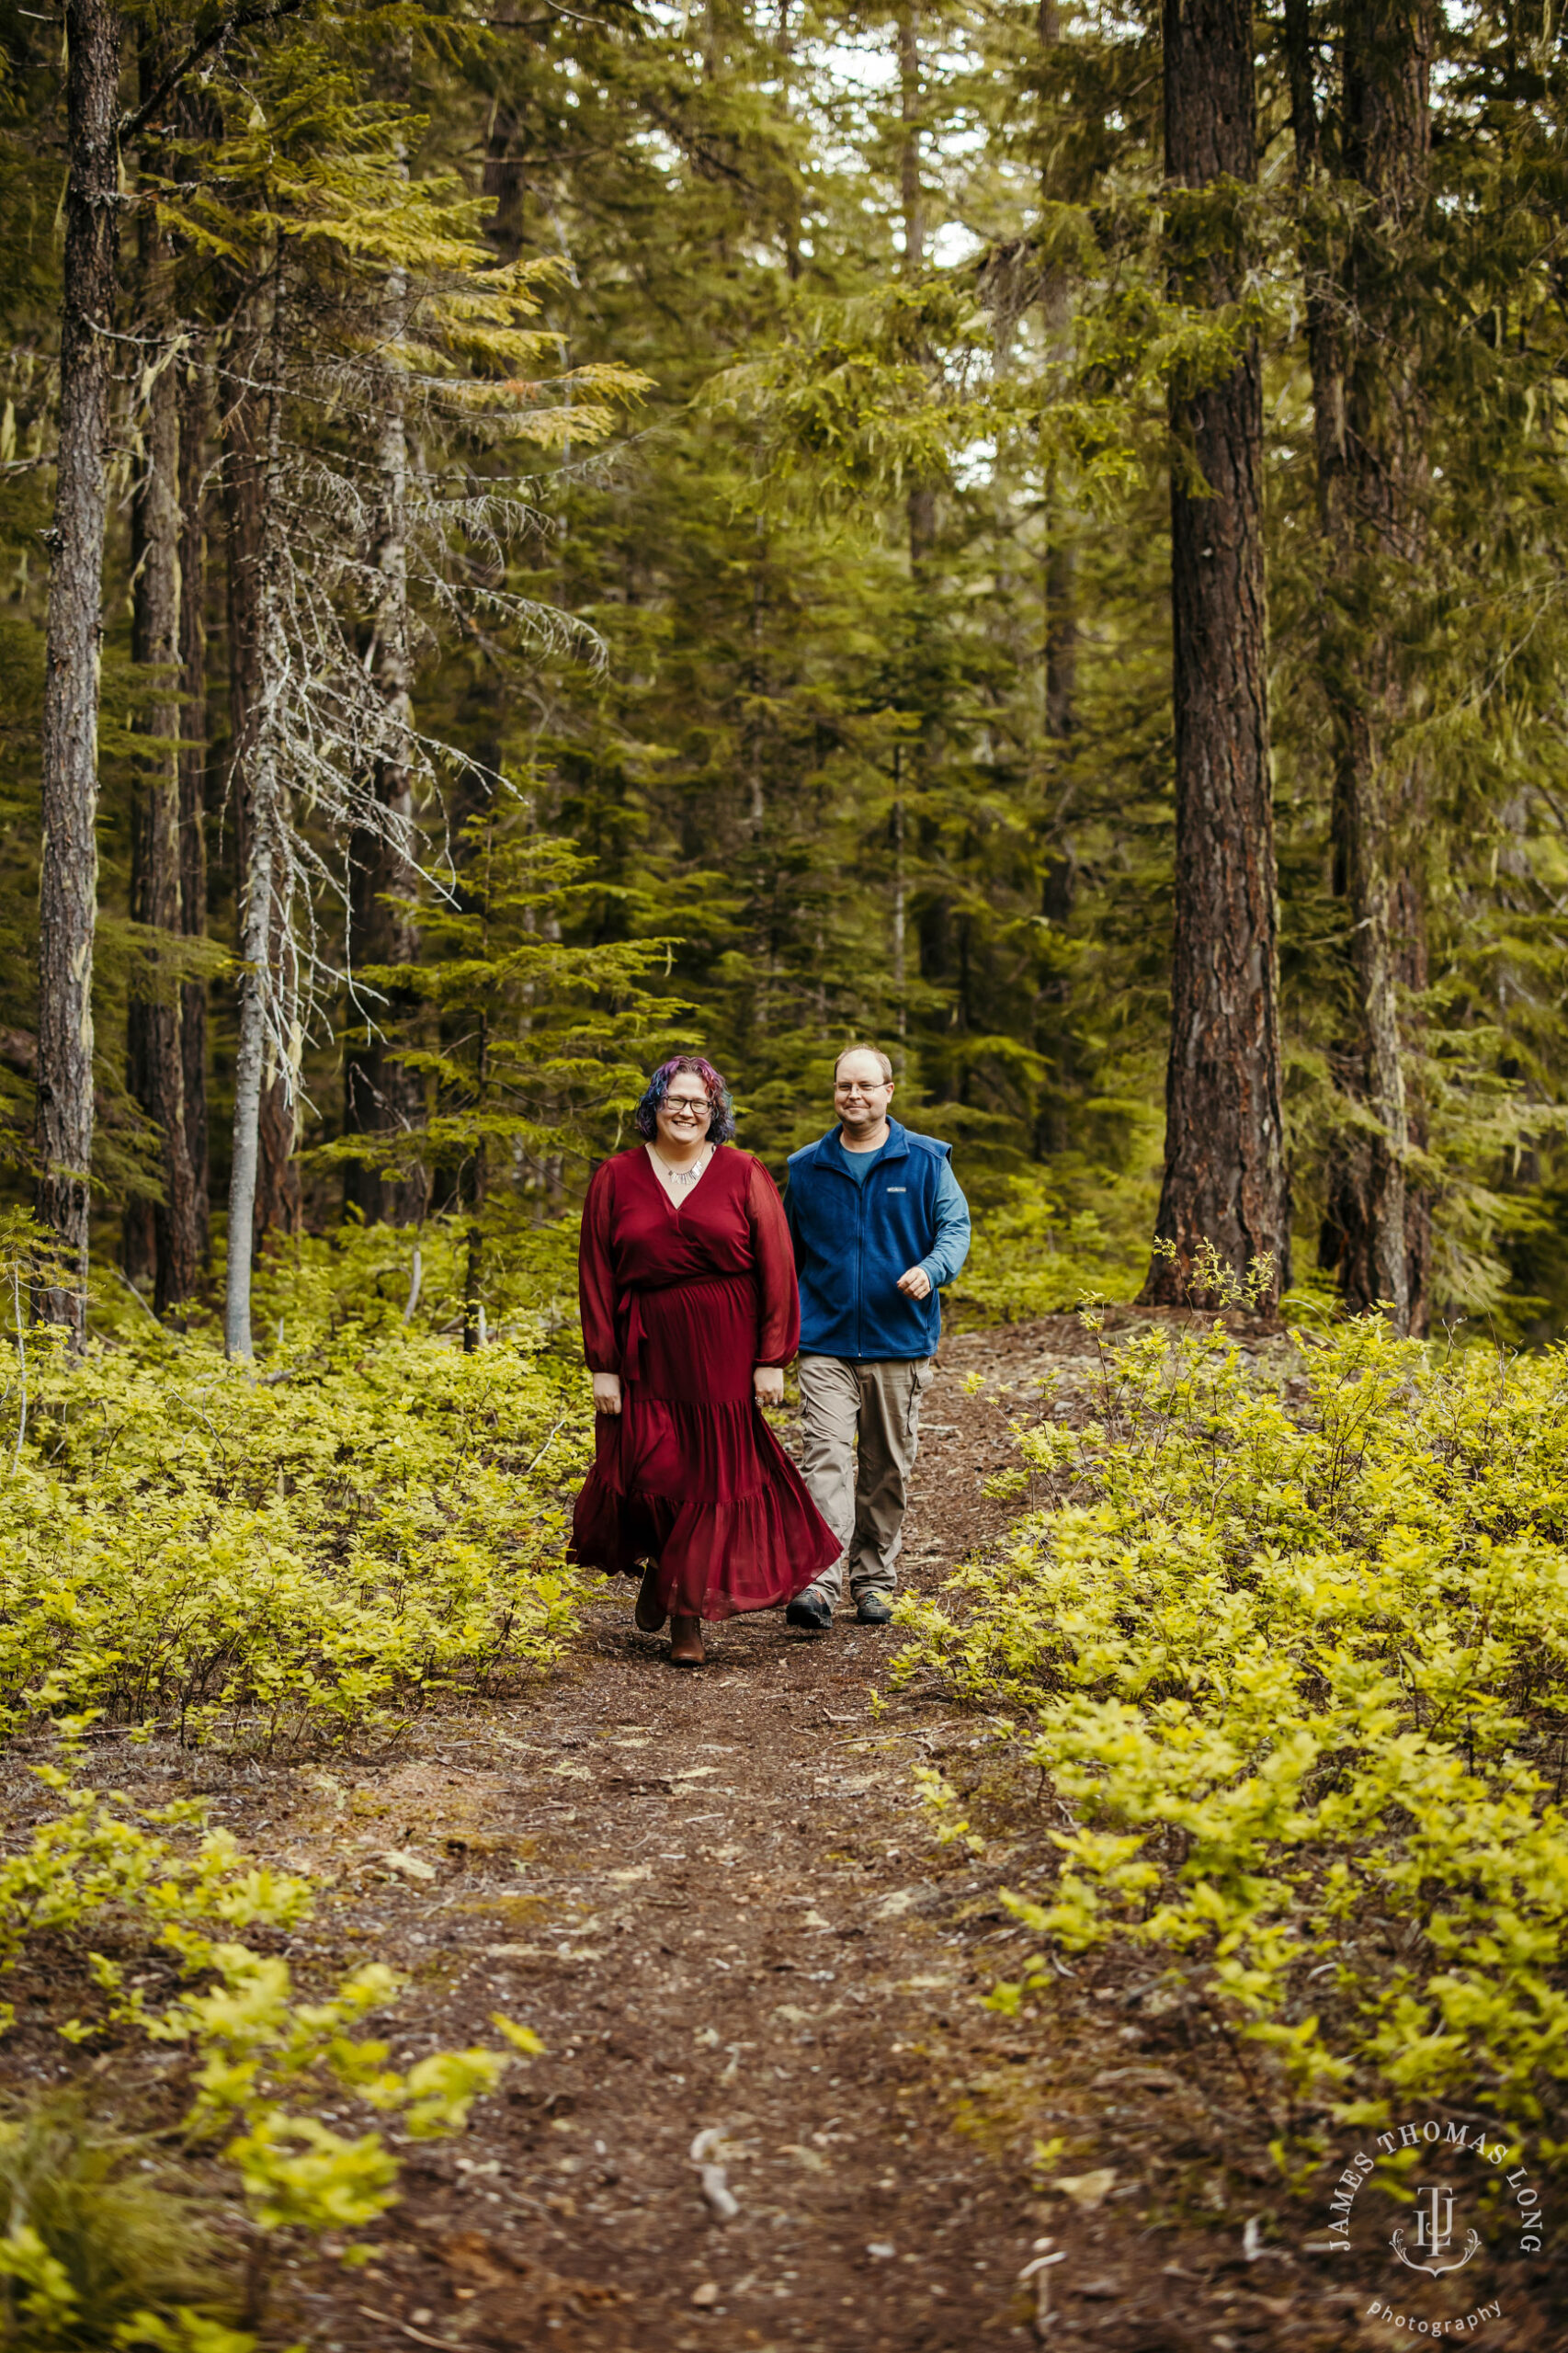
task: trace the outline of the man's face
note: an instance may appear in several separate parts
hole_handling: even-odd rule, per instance
[[[843,1057],[835,1077],[835,1108],[842,1124],[852,1131],[879,1125],[885,1117],[893,1093],[893,1083],[882,1076],[881,1066],[874,1055],[858,1051]]]

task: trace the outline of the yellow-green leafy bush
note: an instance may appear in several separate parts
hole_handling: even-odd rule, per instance
[[[272,1347],[260,1366],[226,1364],[210,1331],[166,1336],[137,1307],[74,1363],[46,1332],[12,1333],[0,1466],[0,1729],[40,1714],[99,1712],[126,1722],[174,1725],[187,1741],[236,1723],[266,1745],[332,1740],[446,1683],[473,1683],[551,1661],[574,1621],[574,1583],[564,1563],[564,1492],[581,1464],[587,1417],[582,1371],[551,1340],[546,1317],[517,1311],[492,1344],[465,1355],[460,1333],[437,1327],[444,1293],[434,1282],[405,1324],[412,1243],[383,1232],[298,1247],[264,1287]]]
[[[433,2053],[403,2072],[389,2066],[389,2045],[357,2031],[369,2017],[395,2003],[403,1981],[384,1963],[366,1963],[347,1973],[328,1997],[299,2000],[285,1960],[171,1927],[163,1938],[210,1981],[158,2015],[117,2005],[116,2016],[132,2016],[154,2040],[190,2043],[197,2053],[196,2102],[186,2122],[194,2137],[229,2134],[222,2153],[238,2169],[255,2222],[267,2232],[296,2227],[316,2232],[355,2228],[373,2221],[396,2197],[397,2161],[374,2128],[353,2136],[336,2131],[319,2113],[326,2099],[345,2093],[377,2112],[399,2115],[407,2136],[422,2140],[462,2130],[475,2098],[494,2090],[517,2050],[534,2053],[541,2047],[530,2030],[496,2018],[509,2049],[475,2048]]]
[[[953,1307],[977,1312],[985,1322],[1016,1322],[1073,1308],[1084,1298],[1131,1299],[1148,1264],[1147,1225],[1150,1207],[1142,1187],[1098,1170],[1070,1170],[1068,1185],[1059,1187],[1055,1169],[1050,1176],[1039,1170],[1004,1179],[998,1198],[975,1207],[970,1255],[947,1295]]]
[[[1396,2097],[1466,2097],[1561,2134],[1568,2064],[1568,1820],[1561,1805],[1568,1722],[1568,1355],[1507,1359],[1483,1347],[1435,1355],[1368,1321],[1298,1344],[1267,1379],[1225,1334],[1146,1330],[1107,1356],[1098,1420],[1076,1434],[1046,1425],[1017,1436],[1039,1500],[1007,1554],[962,1570],[945,1601],[903,1605],[915,1635],[902,1671],[931,1667],[1001,1720],[1068,1809],[1055,1883],[1011,1892],[1009,1903],[1040,1941],[1040,1957],[995,1998],[1016,2006],[1058,1954],[1120,1943],[1151,1950],[1273,2053],[1296,2091],[1349,2119],[1381,2119]]]
[[[509,2063],[541,2048],[532,2030],[495,2016],[501,2046],[435,2052],[403,2071],[391,2065],[389,2045],[362,2032],[368,2019],[398,2001],[403,1980],[384,1963],[358,1965],[315,2000],[299,1995],[289,1963],[211,1930],[294,1925],[311,1912],[310,1884],[256,1866],[225,1833],[208,1830],[200,1800],[151,1808],[82,1785],[58,1766],[34,1768],[62,1806],[0,1864],[0,1972],[30,1939],[54,1933],[85,1948],[94,1990],[87,2012],[61,2029],[67,2043],[89,2044],[111,2026],[187,2050],[191,2100],[183,2129],[192,2147],[210,2141],[237,2175],[256,2234],[347,2232],[371,2222],[395,2199],[399,2163],[373,2120],[392,2115],[411,2140],[461,2131],[475,2098],[494,2090]],[[16,2191],[0,2241],[0,2344],[189,2344],[222,2353],[250,2346],[196,2310],[153,2311],[131,2254],[132,2231],[88,2232],[72,2181],[99,2163],[87,2144],[45,2121],[43,2158],[29,2150],[27,2131],[0,2120],[0,2189],[10,2165],[34,2184],[25,2199]],[[160,2006],[143,1994],[137,1958],[159,1945],[175,1954],[191,1987]],[[346,2133],[334,2128],[344,2097],[363,2108],[365,2130]],[[94,1938],[131,1946],[130,1962],[92,1949]],[[12,2021],[0,2002],[0,2036]]]
[[[46,1933],[74,1934],[93,1923],[124,1913],[159,1928],[204,1923],[229,1927],[291,1926],[306,1915],[312,1895],[306,1881],[256,1863],[241,1852],[229,1831],[207,1829],[205,1800],[178,1800],[159,1807],[136,1807],[119,1792],[104,1793],[76,1782],[62,1767],[37,1766],[32,1772],[60,1798],[62,1812],[34,1827],[25,1844],[0,1857],[0,1977],[29,1938]],[[0,1999],[0,2033],[13,2022],[10,2007]]]

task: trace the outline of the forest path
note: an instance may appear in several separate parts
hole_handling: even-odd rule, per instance
[[[327,2348],[416,2344],[751,2352],[767,2347],[916,2353],[1034,2338],[1035,2289],[1017,2282],[1043,2225],[1025,2174],[952,2126],[952,2082],[931,2046],[971,2028],[994,2057],[1025,2056],[1026,2032],[979,2009],[973,1915],[998,1921],[992,1876],[960,1847],[937,1847],[908,1771],[932,1746],[928,1711],[902,1703],[870,1715],[901,1637],[841,1617],[821,1638],[788,1630],[780,1613],[733,1620],[713,1631],[706,1670],[682,1675],[631,1625],[630,1584],[596,1601],[574,1660],[549,1688],[483,1725],[421,1723],[402,1760],[379,1772],[313,1776],[278,1854],[345,1874],[306,1947],[344,1959],[370,1948],[411,1971],[399,2055],[482,2036],[494,2009],[535,2027],[548,2049],[456,2142],[413,2154],[377,2268],[347,2282],[307,2268],[278,2316]],[[1051,1329],[949,1341],[929,1397],[904,1558],[908,1581],[931,1586],[1007,1516],[979,1486],[1009,1458],[998,1381],[1033,1378],[1040,1355],[1085,1346],[1068,1318]],[[715,2217],[690,2150],[701,2132],[716,2132],[735,2214]],[[978,1369],[992,1393],[966,1394],[963,1376]]]
[[[350,2274],[313,2256],[278,2279],[268,2342],[346,2353],[415,2345],[617,2353],[962,2353],[1038,2340],[1129,2353],[1323,2353],[1360,2341],[1353,2287],[1281,2248],[1251,2261],[1241,2222],[1278,2196],[1266,2124],[1212,2041],[1193,2052],[1171,2021],[1144,2022],[1125,1970],[1078,1971],[1049,2018],[1002,2018],[978,1998],[1023,1949],[996,1885],[1034,1883],[1050,1834],[1046,1816],[1008,1851],[937,1844],[910,1768],[931,1760],[983,1801],[987,1743],[937,1691],[889,1692],[898,1629],[795,1633],[777,1612],[718,1628],[704,1671],[682,1675],[631,1625],[630,1584],[606,1585],[563,1670],[491,1718],[425,1716],[385,1763],[256,1772],[220,1802],[245,1846],[336,1881],[311,1929],[289,1943],[309,1983],[358,1957],[387,1958],[413,1981],[392,2018],[397,2059],[485,2039],[496,2011],[534,2028],[547,2046],[455,2140],[411,2150],[370,2269]],[[981,1483],[1009,1461],[1008,1411],[1090,1412],[1096,1358],[1074,1318],[949,1338],[927,1402],[905,1554],[906,1582],[932,1588],[1012,1516]],[[715,2214],[692,2149],[705,2132],[736,2211]]]

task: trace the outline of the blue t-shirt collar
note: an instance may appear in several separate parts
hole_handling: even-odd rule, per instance
[[[856,1180],[846,1163],[847,1157],[840,1139],[839,1124],[835,1123],[820,1141],[817,1154],[824,1165],[835,1167],[852,1183]],[[889,1159],[908,1157],[907,1132],[899,1122],[889,1120],[889,1137],[878,1154],[867,1154],[866,1158],[878,1157]]]

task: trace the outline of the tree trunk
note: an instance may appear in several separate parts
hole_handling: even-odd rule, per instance
[[[407,566],[409,448],[401,379],[390,369],[385,374],[378,458],[381,481],[381,524],[374,557],[379,588],[372,656],[386,718],[385,742],[376,766],[376,794],[386,817],[380,831],[358,833],[350,845],[349,969],[365,964],[414,966],[418,955],[418,933],[409,913],[391,901],[412,901],[418,882],[413,850],[415,814],[411,751],[413,721]],[[406,1024],[416,1006],[413,993],[393,986],[377,1020],[367,1016],[365,1043],[345,1051],[345,1128],[350,1133],[408,1135],[421,1123],[423,1101],[420,1085],[389,1051],[383,1024]],[[400,1224],[422,1214],[423,1188],[412,1179],[387,1184],[373,1163],[350,1163],[345,1198],[370,1222],[389,1214]],[[389,341],[401,335],[407,291],[404,274],[394,271],[388,288],[386,324]]]
[[[782,232],[787,271],[790,283],[798,283],[803,271],[800,244],[801,227],[801,186],[791,172],[783,192]],[[775,45],[779,63],[780,102],[786,116],[791,114],[792,72],[795,51],[795,42],[790,25],[790,0],[778,0]]]
[[[35,1313],[68,1326],[74,1348],[84,1345],[89,1242],[89,1184],[94,1120],[92,983],[97,882],[97,733],[110,346],[118,249],[118,153],[116,123],[121,18],[108,0],[66,0],[68,164],[60,363],[60,406],[56,498],[49,541],[51,555],[41,743],[41,822],[37,1071],[37,1215],[64,1248],[65,1266],[35,1290]]]
[[[234,1103],[228,1228],[231,1238],[227,1259],[225,1300],[225,1353],[232,1358],[247,1358],[254,1354],[251,1329],[252,1254],[248,1245],[254,1219],[258,1177],[260,1116],[266,1048],[266,961],[270,939],[269,915],[275,882],[274,848],[270,826],[252,823],[250,853],[244,869],[240,946],[246,968],[240,983],[239,1031],[234,1074]],[[245,789],[253,799],[253,817],[258,794],[272,785],[259,753]]]
[[[1077,641],[1075,551],[1062,515],[1054,470],[1048,463],[1044,486],[1044,733],[1049,740],[1064,743],[1071,735],[1074,725]],[[1054,265],[1046,267],[1040,298],[1047,367],[1064,365],[1071,352],[1071,301],[1066,272]],[[1056,0],[1041,0],[1038,14],[1038,36],[1042,51],[1055,50],[1062,40],[1061,11]],[[1049,173],[1042,175],[1041,197],[1050,199]]]
[[[297,1158],[300,1122],[295,1074],[301,1045],[298,1018],[298,973],[291,933],[284,921],[282,897],[276,904],[270,955],[278,996],[277,1024],[268,1028],[258,1130],[258,1172],[253,1215],[253,1246],[259,1252],[268,1233],[298,1234],[302,1223],[302,1196]]]
[[[150,699],[136,719],[136,733],[153,740],[134,760],[130,903],[131,919],[172,937],[181,932],[179,631],[180,627],[179,385],[168,302],[168,252],[153,213],[147,210],[141,222],[140,247],[143,381],[147,387],[142,460],[131,502],[132,662],[144,672]],[[130,1203],[124,1223],[126,1268],[132,1280],[151,1271],[157,1313],[190,1297],[199,1277],[194,1194],[187,1133],[177,990],[160,975],[161,951],[154,946],[132,970],[127,1019],[129,1091],[159,1131],[163,1199]],[[144,90],[156,85],[156,57],[144,48],[142,76]]]
[[[894,793],[890,820],[892,858],[892,975],[896,1014],[897,1042],[892,1058],[895,1076],[901,1080],[904,1074],[907,1047],[907,961],[906,813],[903,791],[903,745],[894,745]]]
[[[268,486],[278,459],[274,443],[281,426],[273,320],[278,297],[271,277],[254,305],[254,323],[237,340],[231,374],[236,389],[223,423],[228,590],[231,759],[236,782],[236,892],[243,933],[255,848],[249,829],[256,813],[275,809],[272,784],[258,794],[246,784],[264,767],[276,771],[276,747],[263,755],[261,741],[279,670],[268,671],[268,641],[281,620],[277,606],[279,548]],[[272,977],[259,1070],[254,1168],[250,1182],[250,1256],[271,1229],[292,1230],[298,1221],[298,1178],[292,1162],[295,1118],[291,1066],[290,947],[277,902],[262,969]],[[272,861],[274,889],[282,885],[276,861],[280,835],[259,854]],[[247,983],[242,980],[240,1013],[244,1028]],[[231,1224],[228,1245],[232,1268],[236,1233]]]
[[[483,1138],[475,1146],[472,1168],[470,1215],[466,1236],[466,1259],[463,1328],[464,1354],[475,1353],[484,1343],[484,1311],[483,1303],[483,1213],[488,1189],[488,1165]],[[476,1064],[476,1097],[482,1110],[488,1093],[488,1016],[481,1014]]]
[[[744,829],[754,843],[762,845],[767,830],[767,808],[764,751],[764,710],[767,694],[765,577],[768,555],[765,517],[760,509],[755,517],[749,627],[750,643],[746,683],[747,701],[742,722],[746,792]],[[767,471],[760,446],[756,460],[759,478]]]
[[[905,280],[915,282],[925,267],[925,213],[921,163],[920,123],[922,98],[916,0],[904,0],[896,20],[902,132],[900,153],[900,197],[903,248],[902,268]],[[894,745],[894,801],[891,811],[892,976],[896,1003],[895,1076],[903,1079],[908,1046],[907,965],[908,886],[908,816],[903,745]],[[930,484],[915,483],[906,495],[906,528],[911,576],[917,585],[935,537],[935,496]],[[908,748],[911,788],[918,799],[922,783],[923,746],[918,737]]]
[[[900,154],[901,207],[903,242],[903,276],[912,283],[922,275],[925,264],[925,213],[921,165],[920,122],[922,105],[916,0],[905,0],[897,19],[901,119],[903,126]],[[915,483],[907,494],[907,522],[912,568],[917,572],[930,550],[935,533],[935,494],[930,483]]]
[[[1397,745],[1404,698],[1395,654],[1396,574],[1407,574],[1421,557],[1425,457],[1409,311],[1415,295],[1409,239],[1425,209],[1433,30],[1429,0],[1369,0],[1345,17],[1340,164],[1369,199],[1334,235],[1317,208],[1302,209],[1319,504],[1326,559],[1318,664],[1333,721],[1335,884],[1346,902],[1358,1031],[1339,1055],[1345,1090],[1373,1116],[1375,1133],[1350,1128],[1332,1164],[1320,1258],[1335,1268],[1350,1313],[1386,1307],[1398,1332],[1422,1334],[1429,1327],[1430,1202],[1407,1181],[1407,1158],[1425,1142],[1424,1120],[1407,1097],[1399,993],[1426,986],[1425,903],[1415,867],[1424,788],[1417,766]],[[1306,0],[1287,0],[1286,29],[1299,182],[1317,176],[1321,148]]]
[[[245,923],[258,904],[251,885],[254,850],[247,783],[256,765],[261,713],[260,588],[267,430],[266,404],[261,383],[267,358],[267,341],[258,330],[263,298],[256,296],[233,337],[218,378],[222,390],[222,484],[224,527],[228,691],[230,734],[226,805],[233,812],[234,891],[238,943],[242,959],[250,957]],[[261,1043],[257,1029],[256,1069],[235,1070],[234,1157],[231,1163],[226,1290],[233,1293],[237,1256],[251,1261],[258,1168]],[[239,1051],[244,1056],[247,1013],[260,1010],[249,976],[242,972],[237,985]],[[244,1225],[232,1222],[236,1196],[244,1202]],[[237,1159],[243,1141],[248,1165],[243,1171]],[[244,1353],[249,1353],[247,1283]],[[252,1086],[256,1090],[254,1113],[248,1098]]]
[[[474,1354],[485,1342],[485,1314],[483,1301],[483,1229],[482,1221],[487,1190],[487,1165],[483,1142],[476,1147],[473,1167],[471,1219],[466,1234],[465,1296],[463,1327],[463,1353]]]
[[[1071,737],[1075,723],[1077,631],[1075,551],[1065,534],[1052,483],[1048,493],[1046,512],[1047,545],[1044,573],[1045,633],[1044,727],[1047,738],[1062,744]]]
[[[1191,1267],[1206,1242],[1237,1277],[1267,1255],[1273,1263],[1267,1298],[1289,1280],[1290,1214],[1282,1103],[1275,857],[1267,709],[1260,358],[1254,344],[1229,375],[1195,392],[1172,385],[1172,579],[1176,761],[1176,892],[1165,1165],[1156,1232],[1176,1255],[1153,1259],[1143,1298],[1170,1303],[1190,1295]],[[1256,179],[1252,11],[1248,0],[1165,0],[1165,94],[1167,177],[1180,188]],[[1173,278],[1187,300],[1219,308],[1239,297],[1246,262],[1242,227],[1224,217],[1233,200],[1223,190],[1203,201],[1172,197]]]
[[[179,768],[180,897],[181,927],[187,938],[205,937],[207,926],[206,779],[207,776],[206,612],[207,566],[204,495],[208,407],[207,374],[199,358],[187,358],[181,366],[179,436],[180,570],[179,651],[184,703]],[[186,981],[180,990],[180,1036],[187,1153],[190,1169],[192,1233],[197,1263],[205,1267],[210,1259],[210,1228],[207,1083],[208,994],[206,981]]]
[[[1071,836],[1065,831],[1073,784],[1061,757],[1076,726],[1077,588],[1076,551],[1055,460],[1049,450],[1042,452],[1042,597],[1041,725],[1046,748],[1042,765],[1046,787],[1055,801],[1041,875],[1040,913],[1048,924],[1064,929],[1074,909],[1078,871]],[[1056,1078],[1036,1108],[1032,1145],[1037,1160],[1069,1150],[1072,1140],[1068,1094],[1075,1056],[1075,1036],[1065,1011],[1071,992],[1064,973],[1057,972],[1045,978],[1038,995],[1033,1042]],[[1072,355],[1071,290],[1066,270],[1049,261],[1044,267],[1040,298],[1046,369],[1064,368]],[[1036,28],[1041,51],[1049,55],[1062,40],[1058,0],[1040,0]],[[1042,163],[1040,194],[1043,208],[1059,193],[1050,160]]]
[[[267,281],[248,373],[261,387],[242,396],[243,424],[235,420],[235,515],[246,537],[230,549],[231,574],[241,563],[249,573],[238,585],[237,609],[253,634],[244,647],[236,636],[230,664],[245,680],[250,700],[236,710],[235,749],[240,824],[239,909],[242,960],[226,1275],[225,1347],[231,1358],[253,1354],[250,1314],[253,1254],[265,1169],[267,1097],[291,1087],[290,955],[290,870],[286,786],[279,757],[278,714],[286,668],[282,630],[282,524],[279,263]]]

